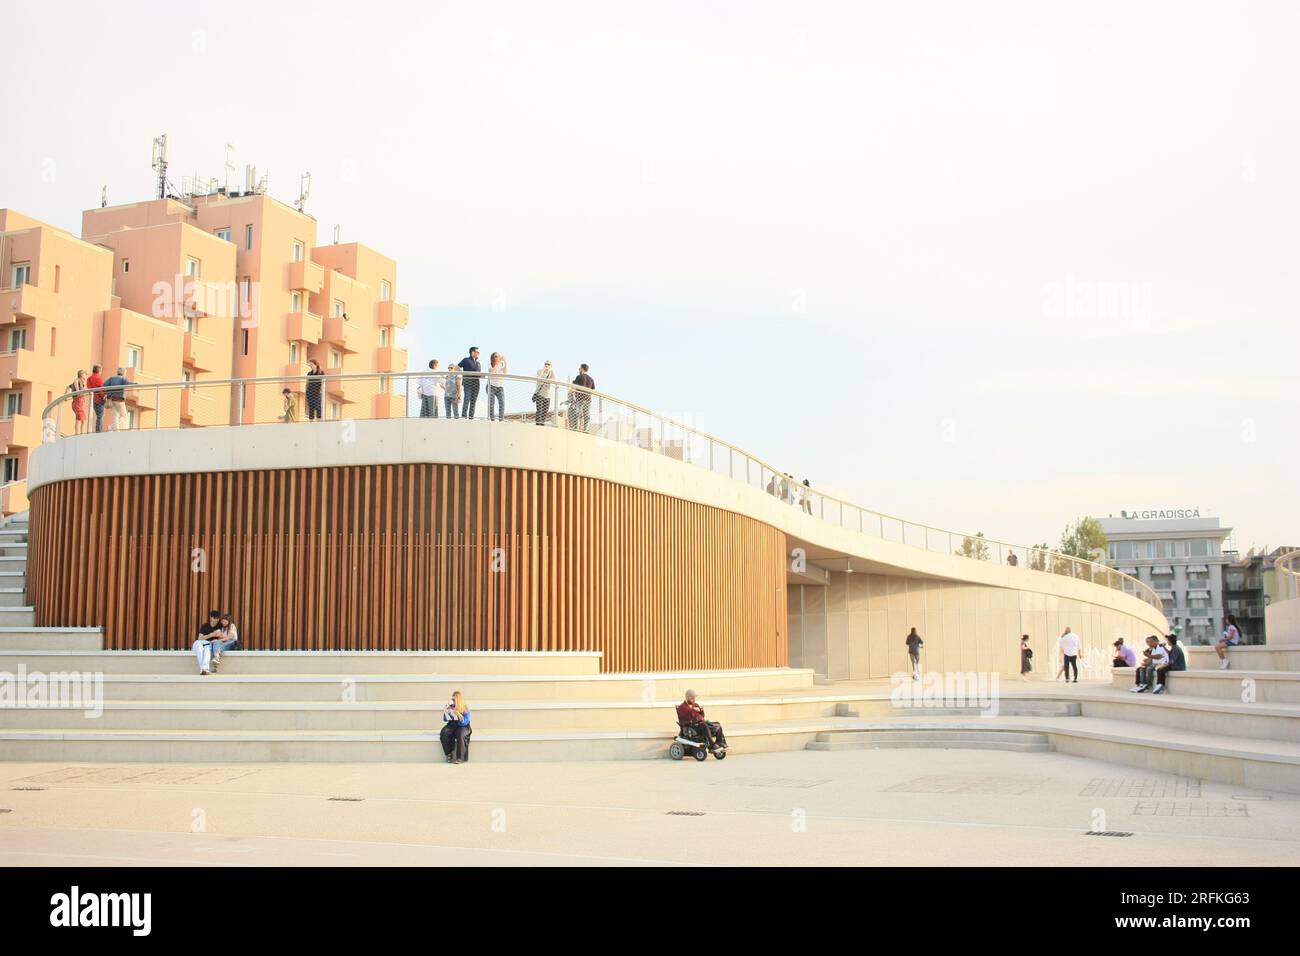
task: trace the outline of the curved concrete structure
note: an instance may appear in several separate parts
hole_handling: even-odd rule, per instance
[[[28,489],[33,501],[32,588],[40,624],[103,624],[86,616],[96,589],[67,592],[67,557],[122,543],[97,537],[133,480],[158,476],[293,476],[350,469],[449,467],[476,469],[489,476],[562,476],[576,482],[647,494],[639,525],[606,526],[597,514],[573,510],[566,531],[576,534],[576,555],[593,536],[607,536],[611,560],[638,547],[649,549],[649,567],[666,576],[640,597],[663,606],[656,625],[634,621],[615,633],[558,622],[550,644],[523,647],[604,651],[606,670],[636,670],[667,666],[744,667],[788,663],[763,649],[788,643],[790,663],[833,678],[884,676],[907,666],[902,638],[912,625],[926,637],[925,660],[930,669],[1018,671],[1018,635],[1031,633],[1041,670],[1055,660],[1055,636],[1067,625],[1082,636],[1089,665],[1106,665],[1109,642],[1166,630],[1161,612],[1134,596],[1089,581],[935,552],[858,532],[807,514],[744,482],[623,443],[568,430],[479,421],[392,419],[386,420],[127,432],[85,436],[42,446],[33,457]],[[697,574],[667,575],[674,561],[654,563],[654,556],[678,546],[713,552],[745,586],[733,619],[717,618],[713,630],[699,633],[687,657],[664,657],[657,644],[679,640],[692,617],[723,592]],[[121,534],[136,543],[163,531],[167,509],[193,507],[194,501],[165,498],[133,513]],[[703,533],[690,523],[661,524],[653,515],[672,516],[672,502],[688,505],[713,524]],[[59,512],[56,497],[100,503],[95,512]],[[217,484],[175,483],[171,490],[216,497]],[[129,616],[109,646],[147,646],[132,641]],[[67,534],[69,520],[80,532],[71,551],[56,546]],[[129,593],[147,587],[141,579],[112,582]],[[779,559],[783,565],[774,579],[760,567]],[[722,656],[709,656],[708,645],[737,649]],[[751,535],[755,545],[741,544],[740,532]],[[186,553],[190,541],[171,541]],[[286,498],[282,508],[303,509]]]

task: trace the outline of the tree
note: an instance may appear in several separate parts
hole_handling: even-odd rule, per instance
[[[1047,561],[1048,553],[1051,549],[1049,544],[1043,543],[1035,544],[1029,555],[1029,567],[1034,570],[1043,571],[1047,569]]]
[[[1060,553],[1088,561],[1095,561],[1105,556],[1107,547],[1107,538],[1098,520],[1090,516],[1080,517],[1073,525],[1067,525],[1062,535],[1060,545],[1058,549]]]
[[[989,560],[989,547],[983,536],[982,532],[978,532],[975,537],[966,536],[956,554],[962,556],[984,561]]]

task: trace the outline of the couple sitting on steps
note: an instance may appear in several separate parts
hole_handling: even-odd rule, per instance
[[[200,627],[199,634],[192,647],[198,662],[200,675],[205,676],[218,670],[221,660],[221,656],[224,651],[241,649],[238,631],[229,614],[214,610],[210,612],[209,621]]]

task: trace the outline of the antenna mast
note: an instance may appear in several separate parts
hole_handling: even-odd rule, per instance
[[[153,148],[152,167],[157,175],[157,199],[164,199],[167,195],[167,182],[166,178],[167,166],[166,152],[167,148],[167,137],[165,133],[153,139]]]
[[[310,172],[305,172],[300,178],[300,195],[297,200],[296,205],[297,210],[301,213],[304,211],[304,206],[306,199],[310,196],[311,180],[311,176]]]

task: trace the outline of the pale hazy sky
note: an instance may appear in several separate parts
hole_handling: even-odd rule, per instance
[[[411,363],[460,357],[471,340],[529,373],[547,357],[568,373],[587,360],[600,389],[680,416],[867,506],[933,525],[1021,542],[1056,539],[1068,519],[1132,508],[1197,506],[1236,528],[1238,545],[1300,544],[1300,405],[1296,377],[1300,340],[1300,16],[1295,3],[410,3],[11,3],[6,4],[5,111],[0,202],[74,231],[105,183],[114,204],[151,196],[150,139],[168,133],[174,175],[221,176],[228,140],[238,163],[269,171],[271,193],[292,201],[301,171],[311,170],[319,239],[362,240],[399,260],[398,298],[411,303]]]

